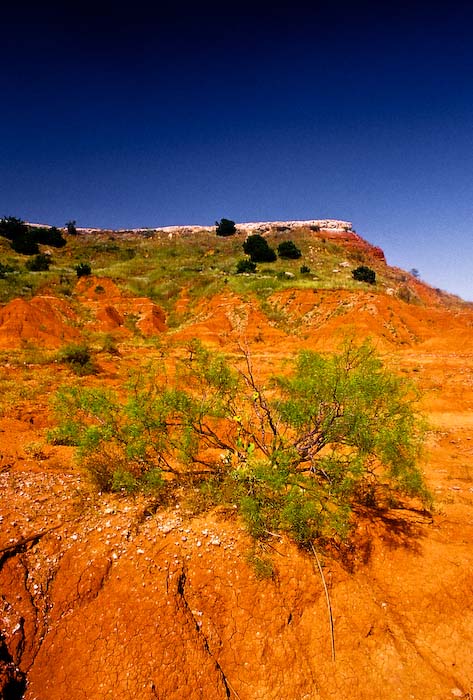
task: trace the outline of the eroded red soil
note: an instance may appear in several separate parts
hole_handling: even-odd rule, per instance
[[[473,697],[473,357],[469,351],[473,338],[473,311],[467,307],[447,309],[433,299],[424,305],[411,305],[384,294],[292,290],[268,300],[288,322],[276,324],[256,300],[239,299],[229,292],[201,303],[195,318],[173,336],[185,339],[196,337],[234,351],[239,343],[248,345],[261,372],[299,347],[330,348],[337,344],[337,332],[355,327],[358,335],[371,334],[390,365],[414,379],[425,393],[423,401],[430,423],[425,473],[436,502],[432,513],[400,509],[359,517],[354,548],[348,548],[337,557],[323,556],[324,574],[330,597],[334,626],[333,649],[324,587],[313,556],[298,550],[284,538],[274,538],[266,546],[275,563],[275,578],[259,580],[247,557],[253,546],[234,512],[222,509],[190,518],[184,504],[152,509],[144,497],[125,498],[94,493],[73,462],[71,448],[48,445],[44,437],[52,415],[23,399],[0,420],[0,579],[2,631],[0,662],[5,697],[44,700],[161,699],[326,700],[330,698],[442,700]],[[96,279],[78,288],[76,299],[88,306],[94,327],[123,328],[119,319],[140,309],[138,321],[156,313],[141,300],[124,299],[111,284]],[[47,337],[60,338],[74,317],[54,301],[49,319],[61,311],[64,327]],[[0,317],[0,337],[16,342],[18,326],[7,326],[6,315]],[[151,333],[165,334],[164,316],[157,312],[160,322],[151,323]],[[118,377],[120,365],[134,361],[124,353],[113,360]],[[12,364],[8,377],[23,379],[25,370]],[[58,368],[55,383],[67,382],[67,370]],[[31,365],[31,374],[40,378],[44,368]],[[112,371],[104,373],[103,382],[116,382]],[[44,303],[33,300],[31,306],[45,309]]]

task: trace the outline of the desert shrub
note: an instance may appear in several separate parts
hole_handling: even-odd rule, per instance
[[[243,258],[245,259],[240,259],[237,263],[236,271],[238,274],[243,273],[252,273],[256,272],[256,263],[252,261],[252,260],[248,258]]]
[[[235,222],[225,218],[221,218],[220,222],[216,221],[216,234],[219,236],[224,236],[224,237],[233,235],[236,233],[236,229]]]
[[[261,262],[274,262],[277,258],[275,251],[271,248],[264,237],[258,234],[248,236],[243,245],[243,249],[246,254],[250,256],[251,260],[256,263]]]
[[[58,355],[58,360],[70,366],[73,371],[80,376],[95,373],[96,369],[93,359],[92,353],[89,347],[85,345],[70,344],[61,349]]]
[[[236,506],[253,537],[262,539],[275,532],[287,532],[299,545],[348,537],[354,509],[360,506],[373,508],[402,494],[429,499],[418,464],[425,426],[416,408],[416,393],[409,383],[385,369],[369,344],[356,345],[349,341],[333,356],[303,350],[293,360],[286,376],[274,376],[266,389],[256,379],[249,354],[244,355],[237,366],[231,366],[225,358],[194,341],[175,369],[172,382],[163,369],[134,375],[120,394],[109,390],[65,387],[56,395],[55,408],[59,424],[50,439],[77,443],[83,466],[102,489],[132,490],[143,487],[152,471],[155,484],[170,482],[180,487],[202,483],[210,485],[213,494],[220,490],[221,501]]]
[[[352,275],[353,279],[371,284],[375,284],[376,280],[376,273],[370,268],[363,265],[358,267],[352,271]]]
[[[311,270],[308,266],[304,265],[302,265],[300,269],[300,273],[305,275],[306,274],[310,274]]]
[[[295,245],[293,241],[289,240],[288,241],[284,241],[279,244],[277,250],[279,258],[290,259],[296,259],[301,258],[302,254],[299,248]]]
[[[52,261],[50,256],[45,254],[40,253],[36,255],[33,259],[28,260],[25,265],[26,269],[30,271],[48,271]]]
[[[78,278],[85,276],[89,276],[91,273],[91,267],[90,263],[82,262],[75,266],[75,270]]]

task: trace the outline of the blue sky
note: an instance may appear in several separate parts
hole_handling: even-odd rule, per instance
[[[360,235],[384,249],[389,264],[418,269],[423,280],[473,301],[473,40],[473,13],[459,4],[346,2],[311,4],[310,10],[296,3],[240,4],[229,10],[225,5],[163,3],[155,10],[146,10],[137,3],[120,10],[114,5],[48,6],[5,12],[0,51],[0,86],[4,101],[0,115],[0,214],[57,225],[74,218],[79,225],[117,228],[195,223],[210,224],[222,217],[243,221],[334,217],[351,220]]]

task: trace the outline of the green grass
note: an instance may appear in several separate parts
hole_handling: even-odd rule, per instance
[[[243,256],[242,245],[245,239],[245,233],[227,237],[217,237],[214,231],[173,235],[171,240],[166,233],[121,234],[110,232],[67,236],[67,246],[52,251],[53,262],[49,271],[32,273],[25,269],[27,257],[14,253],[6,240],[0,238],[0,261],[18,270],[0,281],[0,304],[18,296],[29,298],[47,288],[59,296],[70,298],[77,280],[74,267],[81,262],[91,263],[92,274],[112,278],[123,291],[151,298],[171,314],[182,289],[186,289],[192,304],[204,297],[220,292],[226,288],[239,295],[253,294],[262,299],[268,298],[272,293],[286,289],[342,289],[375,291],[400,284],[396,274],[382,264],[367,260],[364,251],[347,249],[332,240],[325,240],[322,234],[302,228],[288,233],[273,233],[267,236],[269,245],[275,249],[283,240],[292,240],[302,252],[302,257],[296,260],[279,259],[273,263],[260,263],[254,275],[236,275],[236,264]],[[357,282],[352,278],[351,269],[366,261],[377,271],[377,284],[372,286]],[[303,264],[312,271],[305,275],[299,271]],[[349,267],[339,266],[344,261],[349,262]]]

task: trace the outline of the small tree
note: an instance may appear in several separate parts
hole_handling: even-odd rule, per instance
[[[28,233],[28,228],[24,221],[18,218],[11,216],[0,218],[0,235],[12,241],[18,238],[24,237]]]
[[[225,218],[221,218],[220,222],[216,221],[216,234],[219,236],[224,236],[224,237],[233,235],[236,233],[236,229],[235,222]]]
[[[25,234],[12,239],[11,244],[11,248],[16,252],[25,255],[36,255],[40,253],[39,248],[37,240],[35,234],[31,230],[27,230]]]
[[[71,220],[71,221],[66,222],[67,233],[70,235],[77,235],[76,221],[75,220]]]
[[[371,284],[375,284],[376,280],[376,273],[370,268],[366,266],[360,266],[352,271],[352,275],[353,279]]]
[[[277,250],[279,257],[285,259],[296,259],[301,258],[302,254],[299,248],[295,245],[293,241],[289,240],[288,241],[284,241],[279,244]]]
[[[274,262],[277,258],[275,251],[269,246],[265,238],[258,234],[253,234],[248,237],[243,244],[243,249],[246,254],[250,256],[251,260],[256,263],[261,262]]]
[[[30,233],[35,239],[37,243],[58,248],[64,247],[66,245],[66,241],[57,227],[39,227],[34,229],[30,229]]]
[[[78,278],[85,276],[89,276],[91,273],[91,266],[89,263],[83,262],[78,264],[75,268],[76,273]]]

